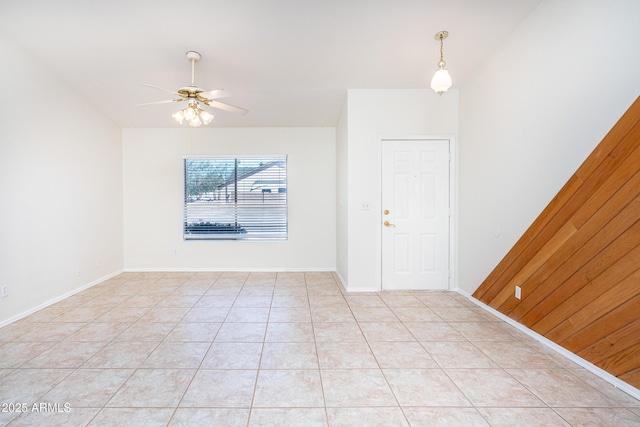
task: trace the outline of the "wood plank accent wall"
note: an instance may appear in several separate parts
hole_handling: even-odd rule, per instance
[[[474,297],[633,386],[640,389],[640,101],[639,97],[513,247],[474,293]],[[515,285],[522,288],[522,300],[515,299]]]

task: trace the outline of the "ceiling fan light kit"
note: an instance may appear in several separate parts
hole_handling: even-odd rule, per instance
[[[452,79],[446,67],[446,63],[443,57],[443,40],[448,37],[448,31],[440,31],[434,35],[434,39],[440,41],[440,59],[438,63],[438,69],[433,77],[431,81],[431,87],[437,94],[441,95],[447,91],[452,85]]]
[[[202,125],[202,124],[206,125],[210,123],[214,119],[214,115],[209,113],[201,108],[199,106],[198,102],[192,100],[187,107],[171,115],[179,124],[183,124],[184,119],[188,121],[189,126],[194,127],[198,127]]]
[[[201,59],[201,55],[197,52],[189,50],[186,54],[187,60],[191,62],[191,85],[180,88],[176,91],[167,90],[156,86],[145,84],[144,86],[166,91],[179,97],[174,99],[137,105],[139,106],[151,105],[174,102],[188,101],[188,106],[171,115],[180,125],[186,120],[190,127],[198,127],[204,124],[206,125],[212,122],[214,118],[212,114],[201,108],[200,104],[234,113],[245,114],[249,111],[215,100],[221,98],[230,96],[229,93],[221,89],[205,91],[195,85],[195,63]]]

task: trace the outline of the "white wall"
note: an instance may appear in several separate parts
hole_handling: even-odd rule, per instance
[[[347,180],[348,226],[348,272],[347,289],[355,291],[368,291],[380,289],[381,259],[380,237],[381,219],[381,160],[380,155],[381,139],[386,137],[419,136],[456,136],[458,132],[458,90],[451,90],[441,97],[429,89],[405,89],[403,90],[348,90],[347,154],[348,172]],[[370,210],[360,210],[361,202],[369,202]],[[344,248],[338,248],[339,253]]]
[[[338,124],[336,128],[336,179],[337,183],[336,192],[336,252],[337,257],[336,262],[336,271],[340,279],[344,283],[348,283],[348,267],[349,263],[348,252],[348,132],[348,117],[347,113],[348,105],[348,99],[347,99],[340,114]]]
[[[0,300],[0,325],[15,319],[38,307],[100,280],[123,269],[122,231],[121,130],[78,98],[65,83],[46,70],[45,66],[0,32],[0,55],[3,59],[0,98],[0,284],[8,287],[9,296]]]
[[[124,129],[124,206],[125,230],[124,234],[125,266],[126,270],[335,270],[336,203],[335,128],[182,128],[178,129]],[[182,157],[189,154],[200,155],[288,154],[288,201],[289,239],[284,242],[199,241],[184,241],[182,236],[183,208],[183,180]]]
[[[640,39],[640,2],[636,0],[549,0],[543,2],[477,73],[473,80],[460,89],[460,160],[459,287],[470,293],[474,291],[535,219],[640,93],[640,57],[638,46]]]

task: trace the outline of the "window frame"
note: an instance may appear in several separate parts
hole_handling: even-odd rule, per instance
[[[215,240],[258,241],[288,241],[288,157],[285,153],[273,155],[185,155],[182,159],[183,197],[182,232],[184,241]],[[233,174],[220,181],[206,184],[217,186],[216,190],[200,193],[200,197],[195,199],[188,186],[190,161],[233,162]],[[255,170],[262,168],[266,164],[274,162],[273,166],[252,173],[250,168],[239,175],[239,165],[256,162]],[[204,215],[196,223],[194,212],[196,203],[200,204],[197,212]],[[266,216],[270,221],[259,223],[255,218]],[[229,185],[233,185],[230,202],[228,194]],[[203,194],[216,196],[202,201]],[[269,169],[279,167],[283,170],[275,173]],[[256,177],[249,188],[248,182],[254,174]],[[219,196],[223,187],[226,195],[224,199]],[[278,188],[261,188],[274,185]],[[226,215],[221,213],[222,210],[227,211]],[[210,168],[214,172],[216,165]],[[229,213],[233,208],[233,214]]]

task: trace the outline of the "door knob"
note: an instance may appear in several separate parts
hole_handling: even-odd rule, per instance
[[[389,215],[390,211],[389,213],[389,210],[385,210],[383,211],[384,215]]]
[[[396,227],[396,225],[391,223],[388,221],[384,221],[384,225],[387,227]]]

